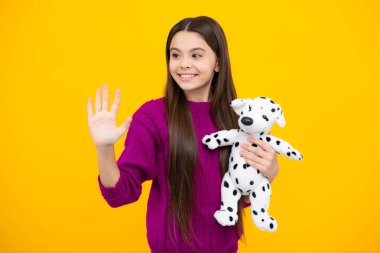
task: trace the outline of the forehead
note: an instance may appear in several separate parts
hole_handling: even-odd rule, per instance
[[[181,31],[175,34],[172,39],[169,50],[173,48],[175,48],[182,52],[186,52],[190,51],[194,48],[202,48],[206,51],[210,51],[211,49],[201,35],[195,32]]]

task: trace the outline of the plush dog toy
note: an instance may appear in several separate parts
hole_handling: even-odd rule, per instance
[[[223,226],[232,226],[238,221],[237,210],[238,201],[242,196],[249,195],[251,206],[251,214],[255,225],[261,230],[272,232],[277,231],[277,221],[268,214],[271,191],[270,185],[268,179],[261,174],[259,170],[250,167],[240,155],[240,144],[248,142],[248,137],[252,137],[266,142],[279,153],[294,160],[302,160],[303,156],[287,142],[281,139],[267,134],[275,122],[281,127],[285,127],[285,119],[280,105],[269,98],[265,97],[258,97],[254,99],[236,99],[231,102],[231,106],[236,113],[240,116],[238,122],[240,129],[222,130],[203,137],[201,142],[211,150],[224,146],[232,145],[232,148],[229,160],[229,168],[222,180],[221,193],[222,200],[220,210],[216,211],[214,215],[215,219]],[[260,148],[253,142],[252,147]]]

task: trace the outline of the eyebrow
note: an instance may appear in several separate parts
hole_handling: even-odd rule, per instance
[[[193,48],[189,51],[191,52],[197,50],[201,50],[206,51],[206,50],[200,47],[195,47],[197,48]],[[180,52],[182,51],[177,48],[174,47],[170,49],[170,51],[175,50],[176,50]]]

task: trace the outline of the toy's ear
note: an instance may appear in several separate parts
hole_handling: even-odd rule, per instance
[[[286,124],[283,112],[282,113],[282,109],[280,105],[278,104],[277,103],[278,107],[276,119],[276,123],[281,127],[284,127]]]
[[[238,114],[240,117],[241,113],[241,112],[244,107],[245,106],[248,99],[234,99],[230,104],[233,109],[237,115]]]

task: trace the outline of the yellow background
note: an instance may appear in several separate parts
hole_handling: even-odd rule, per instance
[[[1,112],[0,137],[1,145],[0,174],[0,252],[148,252],[145,223],[146,205],[151,182],[143,183],[143,192],[138,202],[115,209],[109,207],[101,195],[96,180],[98,173],[96,151],[88,130],[86,104],[89,97],[95,98],[95,90],[104,83],[108,83],[112,103],[116,87],[121,89],[121,104],[117,120],[119,125],[145,101],[163,96],[166,75],[164,50],[168,32],[173,25],[183,18],[207,15],[217,20],[223,28],[227,37],[234,79],[239,99],[266,95],[282,105],[287,123],[285,128],[273,127],[272,134],[288,141],[304,155],[304,161],[298,162],[279,156],[280,172],[272,185],[273,190],[270,212],[279,221],[279,230],[275,233],[262,232],[255,228],[247,211],[245,221],[247,244],[239,243],[239,252],[370,252],[380,252],[379,153],[379,80],[380,10],[378,1],[323,0],[319,1],[165,1],[1,1],[0,2],[0,58]],[[114,145],[117,158],[122,152],[125,136]]]

